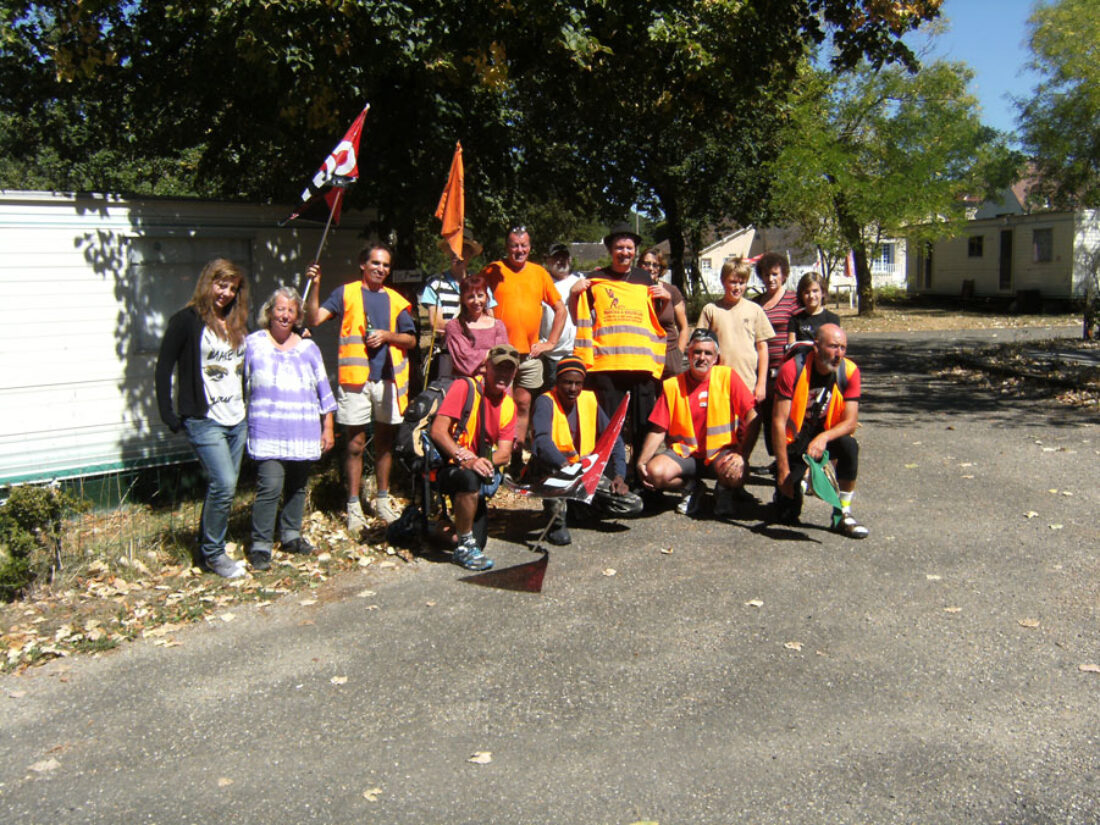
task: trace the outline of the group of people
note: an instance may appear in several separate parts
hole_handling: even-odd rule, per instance
[[[731,516],[750,495],[744,491],[752,449],[761,426],[774,459],[776,518],[790,524],[798,521],[809,459],[835,462],[841,502],[832,528],[854,539],[868,534],[850,512],[858,465],[859,370],[846,356],[847,339],[835,315],[824,309],[824,281],[814,272],[803,277],[794,296],[783,287],[790,272],[785,257],[768,253],[755,266],[766,288],[758,303],[742,300],[753,268],[744,260],[722,267],[723,298],[705,307],[694,330],[689,327],[682,293],[659,279],[665,261],[653,248],[634,266],[641,238],[623,224],[603,238],[611,263],[587,274],[572,272],[568,246],[554,243],[543,267],[531,260],[530,234],[520,225],[506,233],[505,256],[471,275],[466,268],[482,247],[468,236],[447,271],[430,279],[419,297],[432,326],[431,375],[449,386],[431,425],[430,435],[444,463],[436,478],[440,492],[452,499],[454,562],[473,570],[488,570],[486,501],[499,488],[504,471],[532,482],[588,455],[626,397],[626,421],[592,502],[546,503],[549,542],[568,545],[570,518],[639,515],[646,497],[666,490],[680,493],[679,512],[701,514],[709,478],[715,480],[715,516]],[[249,559],[256,567],[269,563],[279,486],[286,489],[279,536],[284,550],[311,552],[300,533],[301,509],[298,497],[309,463],[332,446],[333,411],[346,436],[347,524],[354,536],[366,525],[360,491],[367,426],[372,424],[376,491],[369,504],[375,515],[390,524],[400,516],[389,494],[394,438],[409,401],[410,351],[418,343],[410,303],[386,284],[393,256],[385,244],[371,244],[360,254],[360,278],[337,288],[320,303],[321,267],[307,268],[311,286],[305,307],[292,289],[277,290],[261,313],[261,331],[244,338],[244,281],[235,270],[203,275],[190,305],[171,320],[158,363],[157,390],[163,419],[173,430],[184,426],[211,482],[202,521],[204,557],[208,568],[224,576],[241,574],[224,555],[225,517],[240,461],[245,401],[249,402],[248,449],[261,466]],[[332,319],[340,323],[336,394],[330,392],[316,347],[294,331],[300,321],[314,327]],[[277,377],[291,358],[296,353],[292,416]],[[207,364],[243,374],[243,388],[234,401],[216,383],[227,376]],[[172,409],[169,378],[179,365],[178,411]],[[213,459],[207,431],[216,431],[222,455]],[[295,420],[293,439],[275,433]]]

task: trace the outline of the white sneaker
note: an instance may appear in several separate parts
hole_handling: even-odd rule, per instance
[[[702,500],[706,490],[705,486],[692,479],[683,489],[683,496],[676,508],[677,513],[683,515],[692,516],[698,513],[702,504]]]
[[[347,525],[348,531],[353,539],[358,539],[361,533],[367,526],[367,522],[360,503],[356,500],[347,502]]]
[[[387,524],[391,524],[399,519],[401,514],[397,508],[396,504],[391,496],[387,496],[383,498],[374,498],[371,502],[371,509],[376,516],[381,519]]]

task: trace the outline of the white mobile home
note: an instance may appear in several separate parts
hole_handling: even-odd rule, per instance
[[[213,257],[230,257],[248,272],[253,312],[277,284],[300,284],[306,262],[315,255],[321,228],[277,227],[290,211],[288,207],[167,199],[125,200],[110,196],[0,190],[0,277],[12,311],[0,347],[0,485],[98,474],[191,458],[184,438],[171,435],[158,416],[153,379],[156,356],[167,319],[188,301],[202,265]],[[332,232],[323,256],[325,291],[359,273],[355,263],[366,215],[345,213],[341,227]],[[333,331],[324,328],[318,342],[329,359]]]

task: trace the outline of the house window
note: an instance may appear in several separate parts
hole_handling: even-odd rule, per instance
[[[700,266],[704,277],[710,276],[712,273],[712,264],[710,258],[701,258],[700,261]]]
[[[895,244],[891,243],[881,243],[871,263],[872,270],[883,271],[892,271],[895,263]]]
[[[975,257],[983,257],[984,236],[979,235],[977,236],[970,236],[968,240],[968,257],[974,258]]]
[[[1049,228],[1033,230],[1033,258],[1034,262],[1051,262],[1053,259],[1053,230]]]

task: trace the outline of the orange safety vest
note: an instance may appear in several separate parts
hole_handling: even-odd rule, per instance
[[[732,368],[716,364],[710,372],[706,418],[707,429],[704,450],[704,464],[710,464],[721,449],[731,447],[735,442],[735,433],[740,423],[737,417],[731,418],[731,384]],[[682,457],[690,457],[698,448],[698,440],[694,428],[689,399],[690,390],[687,383],[689,372],[666,379],[663,383],[663,391],[670,415],[668,438],[675,453]]]
[[[584,361],[590,372],[613,371],[648,371],[655,379],[660,377],[664,369],[667,350],[667,337],[654,309],[646,286],[622,281],[594,279],[590,288],[578,295],[575,354]]]
[[[814,360],[812,354],[806,360],[797,377],[791,400],[791,405],[786,428],[786,440],[788,444],[793,443],[801,430],[808,402],[810,371],[813,367]],[[833,389],[825,414],[825,430],[832,429],[843,417],[845,406],[842,387],[847,382],[840,380],[838,375],[838,380]],[[853,375],[857,368],[853,362],[844,357],[839,369],[845,377]]]
[[[362,281],[357,281],[344,285],[343,307],[338,350],[338,384],[346,389],[355,390],[361,389],[369,380],[370,363],[365,344],[366,330],[368,321],[362,298]],[[388,356],[392,367],[399,411],[403,414],[408,404],[409,362],[405,350],[390,344]],[[389,329],[396,332],[398,315],[412,305],[397,292],[387,287],[381,288],[389,296]]]
[[[477,453],[476,445],[480,424],[482,389],[480,382],[474,381],[474,397],[472,407],[464,430],[457,433],[458,425],[462,422],[454,421],[451,426],[451,436],[459,446]],[[500,418],[498,428],[498,432],[502,431],[515,417],[515,404],[511,396],[505,394],[500,407]]]
[[[551,437],[555,445],[570,464],[579,461],[581,457],[591,454],[595,450],[596,430],[598,419],[598,403],[594,392],[586,390],[581,392],[576,402],[580,440],[579,452],[574,442],[567,416],[561,404],[555,387],[548,393],[553,401],[553,412]]]

